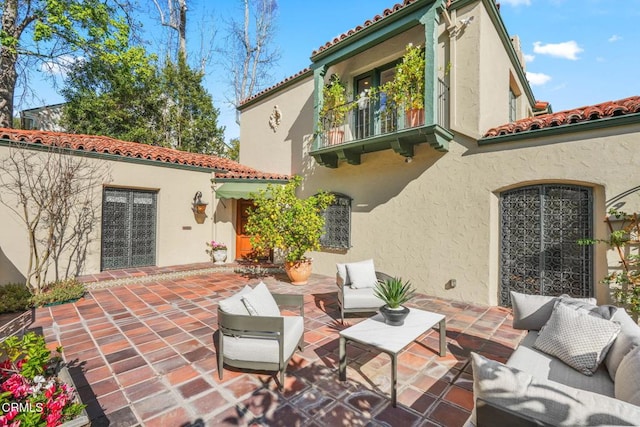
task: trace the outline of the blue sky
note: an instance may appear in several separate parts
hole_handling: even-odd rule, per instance
[[[523,51],[527,57],[527,72],[536,99],[551,102],[554,112],[640,94],[640,80],[637,76],[640,68],[640,0],[501,0],[501,15],[509,33],[520,37]],[[392,0],[328,0],[318,1],[278,0],[279,11],[276,41],[281,53],[281,59],[271,72],[274,84],[309,66],[311,52],[330,40],[369,19],[396,3]],[[189,21],[195,27],[201,16],[213,16],[211,30],[217,25],[218,39],[222,42],[223,21],[228,15],[240,16],[240,0],[196,0],[191,3]],[[207,69],[206,86],[214,98],[214,103],[221,111],[220,123],[226,126],[226,139],[239,136],[234,110],[226,104],[224,94],[228,93],[224,73],[213,64]],[[55,103],[63,100],[52,90],[42,89],[44,103]]]

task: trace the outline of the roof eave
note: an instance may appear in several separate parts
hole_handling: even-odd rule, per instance
[[[640,113],[634,113],[625,115],[605,118],[590,121],[586,121],[553,127],[548,127],[539,129],[523,131],[521,132],[482,138],[478,140],[478,145],[488,145],[526,140],[537,138],[547,137],[571,133],[583,132],[620,126],[636,124],[640,124]]]

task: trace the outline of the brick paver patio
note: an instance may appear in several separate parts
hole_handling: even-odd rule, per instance
[[[478,306],[419,295],[409,305],[445,314],[447,319],[448,356],[438,357],[438,332],[434,330],[424,335],[399,357],[398,408],[390,406],[390,361],[388,356],[374,354],[349,345],[348,381],[338,382],[338,331],[365,318],[355,315],[349,316],[345,327],[340,323],[334,278],[314,275],[307,286],[292,286],[279,274],[258,278],[252,275],[202,270],[196,276],[181,270],[180,277],[153,276],[146,272],[144,281],[134,282],[139,275],[114,273],[111,278],[131,277],[132,283],[96,286],[79,302],[37,309],[35,327],[41,327],[50,346],[62,345],[73,376],[94,426],[207,426],[238,425],[327,426],[382,425],[460,426],[467,419],[473,406],[472,385],[468,356],[470,351],[476,351],[496,360],[506,360],[523,335],[512,329],[510,311],[494,307]],[[273,292],[305,294],[305,351],[296,355],[289,366],[284,391],[280,393],[271,373],[225,370],[223,380],[219,381],[213,335],[217,328],[216,315],[217,301],[234,293],[248,283],[254,284],[263,279]]]

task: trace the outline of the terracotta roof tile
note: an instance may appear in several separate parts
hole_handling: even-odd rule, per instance
[[[0,139],[37,145],[38,144],[54,147],[108,154],[125,157],[143,159],[158,162],[160,166],[164,163],[178,164],[205,168],[216,170],[216,176],[220,178],[255,179],[267,179],[282,180],[289,179],[289,176],[262,172],[228,159],[216,156],[196,153],[191,153],[163,147],[119,140],[104,136],[73,134],[43,131],[0,128]]]
[[[333,40],[329,41],[312,52],[312,57],[337,44],[370,26],[408,6],[418,1],[419,0],[404,0],[403,2],[395,4],[393,7],[385,9],[382,13],[382,15],[377,15],[371,19],[365,21],[363,25],[360,25],[334,38]]]
[[[487,131],[484,137],[493,137],[517,133],[546,128],[568,125],[587,121],[591,121],[629,114],[640,113],[640,96],[635,96],[615,101],[609,101],[594,105],[553,113],[539,115],[532,118],[526,118],[510,123],[493,128]]]
[[[288,77],[276,84],[257,93],[251,96],[240,102],[240,105],[243,105],[248,102],[265,94],[266,93],[271,91],[289,82],[310,72],[311,72],[311,68],[306,68],[291,76]]]

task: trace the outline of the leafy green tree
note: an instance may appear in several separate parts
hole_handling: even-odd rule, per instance
[[[14,98],[18,77],[28,75],[29,70],[37,69],[44,64],[61,66],[71,58],[78,58],[100,51],[113,42],[120,32],[128,28],[124,21],[129,3],[125,0],[0,0],[0,11],[1,15],[0,28],[0,126],[8,127],[12,126]]]
[[[161,141],[161,133],[157,130],[162,107],[160,82],[154,57],[147,55],[142,47],[127,47],[128,40],[120,40],[119,45],[110,52],[97,55],[76,64],[66,79],[62,94],[67,100],[63,110],[62,125],[70,132],[109,136],[120,139],[158,145]]]
[[[228,146],[227,147],[226,156],[230,159],[235,161],[239,161],[240,146],[240,142],[239,138],[232,138],[229,142]]]
[[[219,110],[213,106],[212,97],[202,85],[203,74],[189,67],[183,55],[179,55],[177,64],[167,60],[161,76],[162,100],[164,104],[162,111],[162,119],[163,145],[173,147],[185,151],[221,155],[225,155],[226,149],[224,142],[224,127],[218,127]]]

